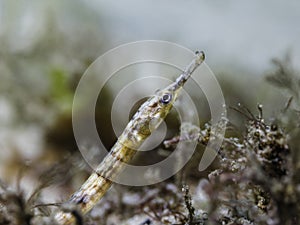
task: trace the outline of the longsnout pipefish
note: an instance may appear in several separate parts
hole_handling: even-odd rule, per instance
[[[145,102],[140,107],[129,122],[123,132],[107,155],[81,187],[81,188],[72,195],[68,201],[68,203],[75,205],[79,215],[83,215],[93,208],[95,205],[103,196],[111,186],[115,177],[121,173],[125,163],[130,162],[142,144],[161,123],[169,113],[181,90],[186,82],[191,76],[194,71],[201,65],[205,58],[204,52],[196,52],[194,59],[191,62],[179,76],[175,81],[165,88],[157,92]],[[61,225],[67,225],[75,223],[76,219],[75,212],[59,211],[53,216],[56,222]]]

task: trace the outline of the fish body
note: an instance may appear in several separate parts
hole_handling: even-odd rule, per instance
[[[161,123],[169,113],[181,90],[184,84],[199,65],[203,62],[205,57],[203,52],[198,52],[193,60],[176,80],[176,81],[171,84],[162,90],[157,92],[146,101],[140,107],[129,122],[121,135],[108,154],[81,187],[80,189],[73,194],[69,200],[69,203],[75,204],[80,211],[80,214],[84,214],[91,210],[94,206],[103,196],[112,184],[112,180],[121,173],[124,168],[124,163],[130,162],[142,144]],[[59,211],[54,217],[58,224],[63,225],[73,224],[75,220],[75,216],[70,212]]]

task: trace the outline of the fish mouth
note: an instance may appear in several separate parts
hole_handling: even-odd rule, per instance
[[[196,69],[204,62],[205,58],[205,53],[202,51],[197,51],[196,50],[195,55],[194,59],[191,62],[180,75],[173,84],[172,84],[166,89],[169,91],[175,92],[182,88],[183,86],[186,82],[191,76]]]

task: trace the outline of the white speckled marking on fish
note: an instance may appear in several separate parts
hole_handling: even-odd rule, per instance
[[[196,52],[195,58],[193,60],[186,68],[180,76],[170,85],[157,93],[142,104],[131,120],[127,125],[125,129],[109,153],[98,166],[96,170],[85,182],[78,191],[73,194],[69,200],[69,203],[76,204],[80,214],[84,214],[91,210],[94,206],[102,197],[110,187],[113,179],[119,174],[123,168],[123,163],[128,163],[133,157],[146,138],[150,136],[151,132],[159,126],[171,109],[180,91],[184,84],[199,65],[204,61],[205,57],[204,52]],[[59,211],[54,217],[58,224],[63,225],[73,224],[75,220],[74,215],[70,212]]]

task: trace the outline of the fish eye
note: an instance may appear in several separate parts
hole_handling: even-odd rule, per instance
[[[160,100],[160,102],[164,104],[168,104],[172,99],[172,94],[170,93],[167,93],[163,94],[163,95]]]

